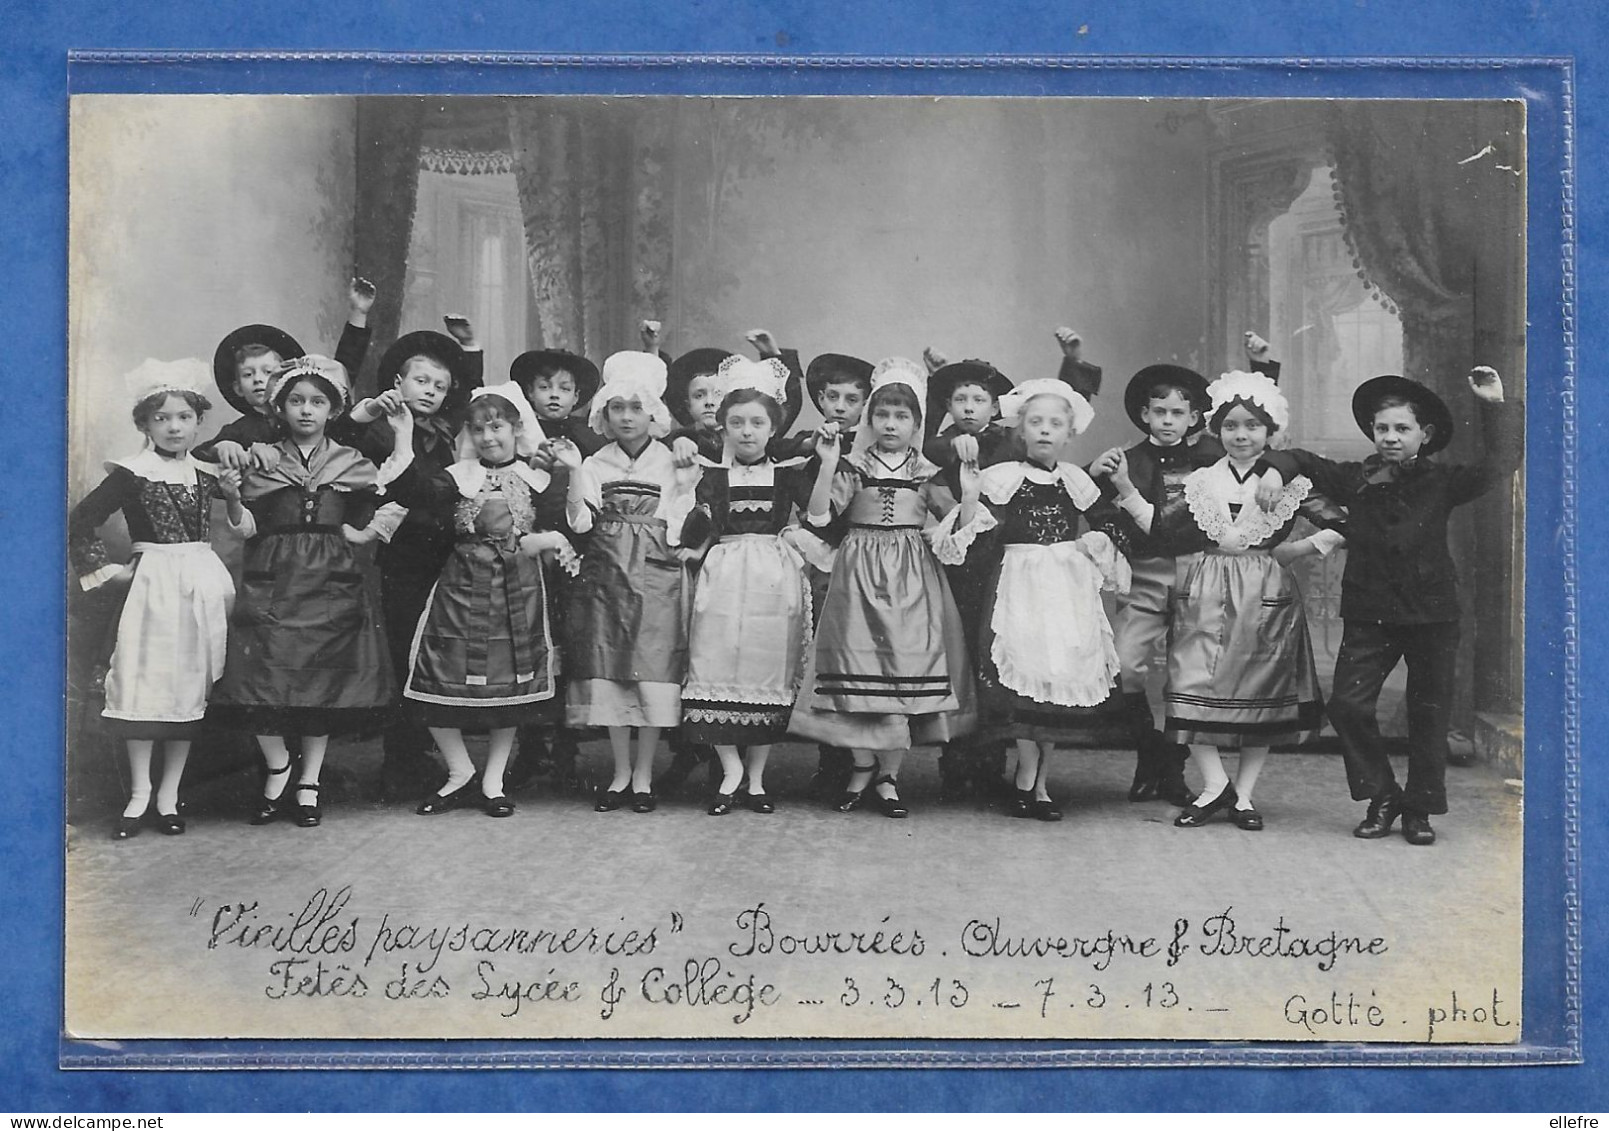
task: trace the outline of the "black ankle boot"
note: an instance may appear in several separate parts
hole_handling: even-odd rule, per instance
[[[1353,831],[1354,836],[1361,839],[1379,839],[1389,835],[1396,820],[1402,813],[1400,792],[1394,791],[1376,798],[1370,802],[1366,817]]]

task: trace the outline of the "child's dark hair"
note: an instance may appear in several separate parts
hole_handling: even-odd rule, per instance
[[[283,381],[275,392],[273,399],[273,406],[276,411],[283,412],[286,399],[293,389],[304,382],[311,383],[328,397],[332,406],[332,412],[339,412],[344,404],[345,398],[335,385],[322,375],[311,372],[302,372],[291,378]]]
[[[1244,408],[1265,425],[1270,435],[1278,431],[1278,426],[1266,411],[1254,402],[1243,397],[1237,397],[1219,407],[1212,415],[1208,425],[1210,430],[1215,433],[1220,431],[1225,418],[1231,410],[1238,406]]]
[[[196,414],[198,421],[212,408],[211,402],[201,393],[191,390],[172,389],[158,391],[142,398],[133,408],[133,420],[137,428],[143,431],[149,423],[152,417],[166,402],[169,397],[176,396],[184,400]]]
[[[863,375],[857,372],[845,369],[830,371],[820,383],[822,388],[831,385],[853,385],[859,388],[864,397],[869,397],[871,393],[871,384],[869,375]]]
[[[499,419],[507,421],[517,430],[523,426],[523,421],[514,404],[499,394],[483,394],[470,402],[467,414],[467,423],[471,425],[482,424]]]
[[[717,415],[717,420],[724,428],[724,421],[730,409],[739,405],[753,403],[760,404],[766,411],[772,422],[774,432],[779,433],[783,430],[784,413],[782,407],[773,397],[756,389],[748,388],[738,388],[727,394],[721,402]]]
[[[279,356],[276,350],[266,345],[259,343],[247,343],[237,347],[234,352],[234,362],[237,367],[247,361],[257,357],[271,354],[275,356]],[[281,360],[291,360],[283,358]]]
[[[1379,397],[1370,405],[1369,416],[1371,420],[1381,411],[1389,408],[1400,407],[1407,407],[1413,412],[1417,422],[1423,424],[1425,414],[1422,405],[1412,398],[1398,393],[1387,393]],[[1433,426],[1425,425],[1426,429]]]
[[[998,399],[993,389],[988,386],[982,379],[965,378],[957,381],[951,386],[946,397],[946,402],[953,398],[960,390],[968,388],[975,388],[985,393],[990,399],[991,403],[997,403]]]
[[[1146,389],[1144,405],[1148,408],[1152,400],[1165,399],[1171,395],[1177,394],[1192,410],[1200,411],[1201,406],[1194,398],[1194,391],[1182,384],[1163,377],[1156,380]]]
[[[920,424],[923,415],[922,406],[915,392],[908,386],[900,382],[891,382],[880,387],[870,395],[867,405],[866,414],[868,418],[877,407],[884,405],[906,407],[911,411]]]
[[[561,373],[570,376],[572,383],[579,388],[580,382],[573,370],[567,365],[560,361],[554,360],[544,360],[532,367],[522,383],[525,388],[531,388],[538,379],[550,379]]]

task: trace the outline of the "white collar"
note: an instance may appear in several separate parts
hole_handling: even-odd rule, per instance
[[[183,486],[195,484],[198,471],[216,472],[202,464],[189,452],[179,458],[165,458],[152,447],[148,446],[136,455],[107,463],[107,468],[119,466],[146,480]]]
[[[1004,505],[1013,498],[1025,480],[1043,484],[1054,482],[1060,483],[1070,499],[1081,509],[1086,509],[1093,505],[1100,496],[1099,489],[1085,471],[1074,464],[1064,461],[1059,462],[1054,470],[1048,470],[1027,461],[1017,460],[995,464],[982,471],[981,492],[995,505]]]
[[[468,499],[476,498],[483,486],[490,470],[477,458],[456,461],[447,470],[457,486],[462,497]],[[552,480],[548,471],[533,468],[523,461],[517,460],[507,467],[534,491],[539,492],[544,491]]]

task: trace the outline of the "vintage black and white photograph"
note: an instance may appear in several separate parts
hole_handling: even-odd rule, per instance
[[[1493,100],[79,94],[70,112],[65,1029],[70,1038],[975,1038],[1511,1045],[1521,1034],[1527,155],[1524,104]]]

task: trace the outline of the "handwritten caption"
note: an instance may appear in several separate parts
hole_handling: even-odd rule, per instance
[[[192,902],[189,916],[205,925],[204,949],[218,955],[261,957],[261,994],[272,1003],[348,998],[411,1002],[469,999],[510,1023],[525,1017],[590,1009],[603,1024],[634,1010],[700,1010],[717,1027],[738,1029],[781,1007],[859,1014],[1010,1012],[1023,1019],[1023,1032],[1076,1011],[1097,1015],[1136,1010],[1168,1014],[1230,1015],[1237,1003],[1214,998],[1215,969],[1254,962],[1292,989],[1273,998],[1293,1039],[1433,1040],[1455,1026],[1513,1027],[1516,1012],[1494,988],[1455,990],[1411,1011],[1387,1004],[1368,983],[1391,950],[1386,939],[1286,923],[1244,921],[1229,907],[1198,918],[1175,917],[1164,929],[1143,933],[1106,928],[1065,933],[1025,933],[995,915],[946,924],[901,922],[890,916],[831,930],[805,929],[761,901],[695,933],[679,912],[603,925],[428,921],[387,911],[366,915],[345,887],[317,889],[296,905],[267,908],[254,899]]]

